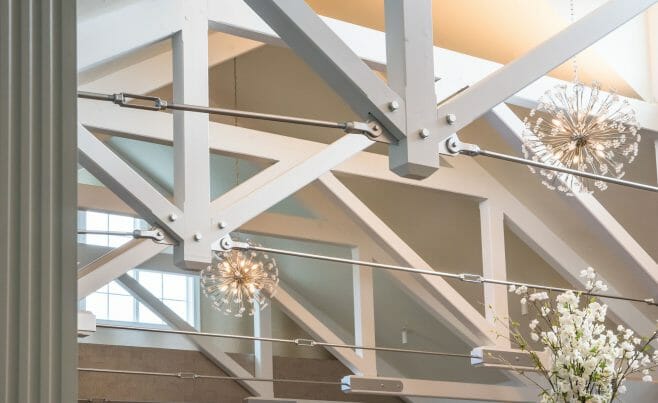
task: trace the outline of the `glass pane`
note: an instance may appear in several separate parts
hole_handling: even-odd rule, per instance
[[[152,324],[164,324],[164,322],[145,305],[139,302],[138,311],[138,322]]]
[[[179,301],[163,300],[166,306],[167,306],[171,309],[182,318],[189,322],[192,322],[188,319],[187,310],[187,303],[184,301]]]
[[[109,283],[109,285],[108,289],[109,293],[123,295],[130,295],[118,282],[114,281],[113,281]]]
[[[106,235],[94,234],[86,234],[84,243],[91,245],[106,246],[108,246],[108,236]]]
[[[98,319],[107,319],[107,308],[108,310],[107,301],[107,294],[97,293],[93,293],[86,298],[85,303],[85,309],[92,312],[96,317]]]
[[[91,211],[87,211],[85,217],[85,229],[90,230],[108,231],[108,215],[104,213],[95,212]]]
[[[134,321],[134,306],[135,300],[132,296],[114,295],[109,295],[109,307],[108,318],[109,320],[124,321]]]
[[[163,274],[163,298],[169,299],[180,300],[187,300],[187,277],[183,275]]]
[[[109,231],[116,231],[129,232],[134,230],[135,219],[133,217],[117,215],[109,215]]]
[[[124,244],[130,240],[132,239],[132,237],[122,236],[109,236],[108,239],[108,246],[116,248]]]
[[[162,298],[162,275],[163,274],[149,271],[139,271],[138,279],[140,284],[148,290],[155,296],[160,299]]]
[[[108,291],[108,284],[107,284],[103,286],[96,291],[96,292],[101,293],[107,293]]]

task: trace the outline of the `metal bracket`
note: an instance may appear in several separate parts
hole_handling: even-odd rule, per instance
[[[297,338],[299,339],[295,339],[294,341],[296,345],[301,346],[314,347],[316,344],[316,342],[312,340],[308,339],[303,339]]]
[[[118,105],[122,107],[127,107],[131,108],[155,111],[162,111],[167,109],[168,105],[166,101],[158,97],[152,96],[147,96],[138,94],[126,93],[120,93],[112,95],[114,96],[113,102]],[[133,99],[153,102],[153,105],[139,104],[129,104],[128,101],[129,99]]]
[[[249,249],[250,247],[249,243],[245,242],[235,241],[228,235],[219,240],[216,244],[220,247],[217,249],[213,248],[213,251],[218,252],[226,252],[231,250],[235,248],[242,249]]]
[[[482,276],[475,274],[463,273],[459,275],[460,280],[465,281],[463,282],[478,283],[482,283],[483,279]]]
[[[383,134],[383,129],[381,125],[375,121],[359,122],[361,121],[353,121],[349,122],[345,122],[345,126],[344,133],[350,133],[361,134],[365,135],[372,140],[389,144],[395,143],[394,142],[392,134],[388,136]]]
[[[147,230],[137,229],[133,231],[133,237],[137,239],[137,238],[142,239],[151,239],[155,242],[165,244],[172,244],[165,240],[165,237],[163,231],[156,228]]]
[[[445,142],[445,149],[448,151],[449,155],[464,154],[462,155],[475,156],[480,155],[481,151],[478,145],[467,143],[461,142],[458,136],[455,134],[448,138]]]
[[[190,372],[180,372],[176,375],[180,378],[183,379],[196,379],[197,377],[198,376],[194,373]]]

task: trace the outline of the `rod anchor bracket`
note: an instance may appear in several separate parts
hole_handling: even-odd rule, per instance
[[[471,156],[475,156],[480,155],[481,151],[478,145],[467,143],[461,142],[457,135],[453,133],[453,135],[447,138],[445,142],[445,147],[449,153],[453,154],[461,154]]]
[[[151,239],[156,242],[161,243],[165,243],[165,236],[162,230],[157,228],[153,228],[148,230],[138,229],[133,230],[133,237],[139,239]]]
[[[379,123],[375,121],[360,122],[358,121],[353,121],[349,122],[345,122],[344,132],[350,134],[360,134],[365,135],[372,140],[387,143],[391,143],[388,137],[384,133],[383,127]]]
[[[251,248],[248,242],[242,242],[233,240],[230,235],[226,235],[217,242],[219,248],[214,252],[227,252],[233,250],[234,248],[246,250]]]

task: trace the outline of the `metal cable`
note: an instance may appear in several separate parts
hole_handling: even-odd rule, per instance
[[[217,375],[206,375],[189,372],[168,373],[164,372],[122,370],[95,368],[78,368],[78,371],[83,372],[89,372],[108,373],[134,375],[160,376],[165,377],[174,377],[182,379],[208,379],[219,380],[242,381],[256,381],[263,382],[286,383],[309,384],[318,384],[342,386],[346,384],[341,382],[312,380],[286,379],[281,379],[254,377],[219,376]]]
[[[355,260],[307,253],[266,247],[244,243],[234,243],[233,248],[252,250],[271,253],[340,263],[397,271],[455,279],[465,282],[482,284],[483,283],[510,286],[524,286],[531,289],[560,292],[570,291],[601,298],[621,300],[632,302],[644,303],[653,306],[658,306],[652,297],[644,299],[620,296],[574,289],[549,286],[536,284],[486,278],[478,274],[464,273],[457,274],[424,269],[420,269],[402,266]]]
[[[640,183],[599,175],[564,167],[555,166],[535,161],[487,150],[481,150],[475,152],[468,150],[460,150],[461,154],[481,156],[527,165],[550,170],[587,178],[602,181],[632,188],[654,192],[658,192],[658,187]]]
[[[157,97],[147,96],[136,94],[123,93],[117,94],[106,94],[82,91],[78,91],[79,98],[112,102],[123,107],[156,111],[176,110],[192,112],[197,112],[217,115],[273,121],[287,123],[345,130],[349,128],[347,122],[336,122],[279,115],[254,112],[222,108],[215,108],[184,104],[170,103]],[[126,103],[127,98],[138,100],[151,102],[153,105],[136,104]]]
[[[322,342],[309,339],[286,339],[265,337],[202,332],[170,329],[161,329],[132,326],[101,324],[96,324],[98,328],[141,331],[170,334],[179,334],[183,335],[222,338],[250,340],[251,341],[261,341],[277,343],[293,344],[302,347],[325,347],[354,349],[402,353],[437,356],[468,358],[476,358],[469,354],[450,353],[434,351],[419,350],[372,346],[363,346],[347,344],[342,344]]]

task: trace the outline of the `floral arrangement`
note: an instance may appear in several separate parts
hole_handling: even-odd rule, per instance
[[[637,337],[633,330],[618,326],[615,332],[605,326],[607,305],[600,303],[593,294],[606,291],[607,287],[597,276],[592,267],[582,271],[581,275],[586,281],[586,292],[578,293],[567,291],[558,295],[553,302],[547,292],[532,292],[525,286],[510,286],[509,291],[519,296],[522,304],[528,305],[537,315],[529,324],[529,337],[535,343],[544,347],[544,352],[537,352],[522,334],[520,324],[509,320],[509,338],[512,344],[531,355],[536,370],[544,379],[540,382],[518,371],[541,389],[540,402],[611,402],[626,392],[625,382],[630,374],[641,373],[643,382],[652,382],[651,372],[658,366],[658,351],[651,352],[650,343],[657,338],[657,332],[647,338]]]

